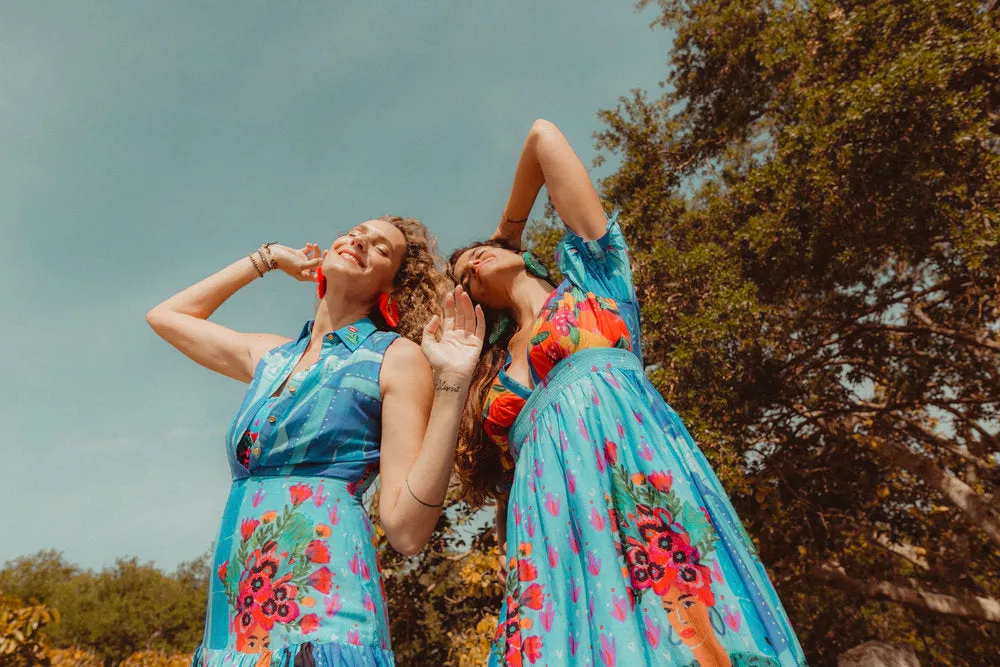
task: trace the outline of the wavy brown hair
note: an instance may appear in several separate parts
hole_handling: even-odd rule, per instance
[[[441,301],[449,287],[448,280],[441,269],[436,239],[421,222],[413,218],[386,215],[377,219],[390,223],[402,233],[406,242],[406,254],[393,282],[393,298],[399,304],[400,320],[396,327],[389,327],[377,306],[370,312],[370,319],[381,330],[394,331],[419,344],[424,326],[433,315],[441,313]]]
[[[510,341],[517,330],[513,324],[507,332],[491,344],[488,339],[484,341],[479,363],[474,374],[461,420],[456,455],[456,471],[462,485],[462,496],[474,509],[505,494],[512,477],[512,471],[506,470],[501,462],[500,451],[486,433],[483,424],[483,408],[486,397],[494,380],[505,362]],[[460,257],[469,250],[480,247],[493,247],[518,252],[516,248],[505,242],[492,240],[472,244],[454,251],[448,260],[447,275],[452,282],[456,282],[455,267]],[[481,305],[486,316],[487,332],[492,332],[498,319],[504,315],[512,316],[510,312],[490,309]]]

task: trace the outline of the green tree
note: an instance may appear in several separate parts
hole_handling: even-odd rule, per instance
[[[620,167],[601,184],[607,200],[621,206],[643,307],[645,357],[656,385],[689,423],[755,537],[812,662],[827,665],[843,650],[871,638],[909,642],[924,659],[940,664],[996,664],[1000,659],[1000,518],[1000,441],[1000,34],[996,12],[981,3],[950,0],[786,3],[775,0],[641,0],[639,8],[656,8],[654,26],[674,31],[664,94],[653,100],[640,90],[600,115],[607,127],[596,136],[601,151],[621,157]]]

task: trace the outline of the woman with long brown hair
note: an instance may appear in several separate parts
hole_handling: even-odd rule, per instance
[[[490,240],[454,252],[449,263],[455,279],[487,311],[489,335],[462,422],[458,468],[473,503],[497,497],[504,515],[497,518],[507,557],[506,593],[490,665],[556,664],[561,665],[800,665],[805,660],[776,594],[716,476],[677,416],[645,378],[641,359],[639,312],[625,240],[614,213],[609,219],[585,169],[557,127],[538,120],[527,136],[500,224]],[[555,256],[565,280],[553,286],[542,263],[520,249],[523,226],[543,184],[567,230]]]
[[[380,475],[379,502],[381,524],[391,545],[404,554],[414,554],[426,544],[440,514],[452,469],[459,418],[484,334],[483,314],[459,287],[445,298],[443,319],[435,314],[445,278],[436,269],[433,241],[421,223],[408,218],[384,217],[363,222],[336,239],[326,253],[313,243],[299,249],[269,243],[150,310],[146,318],[158,334],[200,365],[250,385],[228,432],[227,447],[233,482],[217,539],[204,642],[195,657],[195,665],[279,665],[390,666],[393,660],[372,527],[360,499],[375,477]],[[314,321],[307,322],[297,340],[271,334],[237,332],[207,320],[235,292],[273,269],[318,285],[320,300]]]

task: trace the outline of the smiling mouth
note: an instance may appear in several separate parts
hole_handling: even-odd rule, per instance
[[[684,639],[688,639],[693,638],[696,634],[696,629],[688,627],[690,628],[686,628],[680,632],[680,636]]]
[[[350,253],[345,251],[342,251],[338,253],[339,256],[355,263],[360,267],[363,267],[360,261],[357,257]]]

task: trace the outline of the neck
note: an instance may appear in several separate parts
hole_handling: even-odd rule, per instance
[[[728,655],[722,647],[714,633],[710,633],[702,644],[692,649],[693,654],[698,661],[701,667],[731,667],[731,661]]]
[[[524,330],[532,327],[540,310],[551,293],[553,288],[549,283],[525,272],[517,277],[511,286],[509,296],[512,310],[519,329]]]
[[[311,335],[311,339],[315,341],[328,332],[332,332],[368,316],[371,310],[371,304],[349,302],[337,296],[331,296],[328,286],[327,295],[323,298],[317,311]]]

